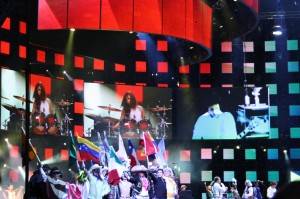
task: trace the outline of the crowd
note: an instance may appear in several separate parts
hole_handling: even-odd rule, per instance
[[[245,182],[245,186],[244,190],[242,194],[240,194],[237,188],[237,181],[233,178],[231,183],[229,187],[225,186],[221,181],[220,177],[216,176],[212,182],[207,186],[206,185],[207,196],[208,198],[213,199],[221,199],[225,198],[240,199],[264,199],[263,195],[262,190],[263,181],[261,181],[257,180],[253,185],[251,181],[250,180],[246,180]],[[266,194],[266,198],[269,199],[275,198],[275,196],[277,192],[277,187],[276,189],[277,183],[275,182],[271,182],[269,187],[267,189]]]
[[[178,190],[178,183],[170,167],[161,168],[153,166],[149,169],[142,165],[137,165],[129,171],[124,171],[121,177],[110,181],[110,174],[107,167],[101,166],[98,164],[93,164],[88,170],[86,169],[80,170],[73,182],[66,182],[62,180],[62,172],[56,167],[51,168],[47,165],[43,165],[35,171],[29,182],[29,199],[50,199],[54,198],[81,199],[99,199],[103,198],[114,199],[127,199],[131,198],[140,199],[163,199],[192,198],[192,195],[185,185],[181,186],[181,190]]]

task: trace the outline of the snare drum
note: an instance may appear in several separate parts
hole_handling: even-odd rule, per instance
[[[59,131],[57,119],[55,116],[56,115],[50,114],[46,117],[46,119],[47,131],[49,135],[57,135],[58,131]]]
[[[146,131],[151,129],[152,127],[150,120],[149,120],[143,119],[145,120],[141,120],[138,124],[138,129],[141,131]]]
[[[34,113],[32,116],[32,132],[35,134],[40,135],[44,135],[45,133],[45,127],[46,119],[44,113]]]

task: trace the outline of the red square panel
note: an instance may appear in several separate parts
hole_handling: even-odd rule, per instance
[[[160,73],[168,73],[168,63],[166,62],[158,62],[157,65],[157,72]]]
[[[61,149],[60,152],[60,160],[65,161],[67,161],[69,158],[69,151],[65,149]]]
[[[190,161],[191,151],[189,150],[181,150],[180,153],[180,161]]]
[[[178,85],[180,86],[178,87],[183,88],[189,88],[191,86],[188,84],[182,83]]]
[[[74,132],[75,136],[78,136],[83,137],[84,133],[84,129],[82,125],[74,125]]]
[[[44,151],[44,159],[47,160],[53,158],[53,154],[54,152],[53,148],[45,148]]]
[[[211,84],[200,84],[200,88],[211,88]]]
[[[146,61],[136,61],[136,65],[135,63],[136,67],[136,72],[146,72],[147,70],[147,66]]]
[[[148,84],[144,83],[136,83],[137,86],[146,86]]]
[[[26,22],[22,21],[20,21],[19,24],[19,32],[22,34],[26,34],[27,32],[27,26]]]
[[[144,50],[146,50],[146,40],[136,40],[135,45],[136,46],[136,50],[146,51]]]
[[[221,45],[221,52],[232,52],[232,42],[228,41],[224,41],[226,42],[222,42]]]
[[[74,59],[74,66],[77,68],[84,68],[84,58],[80,56],[75,56]]]
[[[124,82],[121,86],[121,84],[115,86],[116,96],[117,100],[122,100],[123,97],[125,93],[129,92],[133,94],[135,96],[138,103],[143,103],[144,96],[143,89],[144,91],[143,87],[139,86],[131,85],[124,85]]]
[[[33,93],[34,91],[34,89],[37,83],[41,82],[44,85],[46,93],[48,96],[51,95],[51,78],[49,77],[44,76],[40,75],[32,74],[30,76],[30,92]]]
[[[13,145],[10,149],[9,151],[11,159],[12,158],[18,158],[20,155],[19,150],[19,146]]]
[[[11,19],[8,17],[7,16],[1,27],[3,29],[10,30],[11,26]]]
[[[20,45],[19,48],[19,56],[20,58],[24,58],[25,59],[27,55],[27,51],[26,46],[24,46]]]
[[[232,88],[234,86],[231,84],[222,84],[222,87],[225,88]]]
[[[73,83],[74,85],[74,90],[77,91],[83,91],[84,89],[84,80],[80,79],[74,79]]]
[[[200,74],[210,74],[211,72],[211,67],[210,63],[201,63],[199,66],[199,70]]]
[[[228,74],[232,73],[232,63],[222,63],[222,73]]]
[[[104,60],[100,59],[94,59],[93,66],[94,66],[94,70],[104,70]]]
[[[83,114],[84,110],[84,104],[81,102],[75,102],[74,105],[74,113],[81,114]]]
[[[0,52],[3,54],[5,54],[9,55],[10,53],[10,43],[5,41],[0,41]]]
[[[180,66],[179,69],[179,73],[182,74],[189,74],[190,70],[189,65],[182,65],[184,66]]]
[[[56,53],[54,55],[54,59],[55,65],[65,66],[64,65],[64,54]]]
[[[45,51],[41,50],[37,50],[37,61],[40,62],[45,63],[46,58],[46,54]]]
[[[201,159],[212,159],[212,149],[210,148],[202,148],[201,151]]]
[[[115,64],[115,71],[118,72],[125,72],[126,68],[125,65],[121,64]]]
[[[168,84],[166,83],[159,83],[158,82],[157,87],[164,88],[168,88]]]
[[[158,40],[157,43],[157,50],[160,51],[168,51],[168,42],[163,40]]]

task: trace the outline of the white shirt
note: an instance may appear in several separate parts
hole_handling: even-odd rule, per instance
[[[130,120],[133,119],[137,122],[141,121],[143,119],[142,116],[142,107],[140,106],[136,106],[135,108],[131,108],[129,118]]]
[[[132,185],[132,183],[127,180],[121,180],[119,184],[121,198],[130,198],[130,193]]]
[[[267,198],[270,199],[274,197],[277,191],[277,189],[272,187],[273,186],[269,186],[267,190]]]
[[[223,183],[216,183],[218,182],[214,183],[212,187],[213,197],[215,199],[219,199],[223,198],[223,194],[227,191],[227,189]]]
[[[254,191],[252,186],[248,187],[246,185],[246,187],[243,194],[242,198],[245,199],[252,198],[254,195]]]
[[[49,115],[50,113],[50,106],[48,101],[46,100],[42,101],[41,100],[40,108],[39,112],[40,110],[40,112],[45,114],[45,116]]]

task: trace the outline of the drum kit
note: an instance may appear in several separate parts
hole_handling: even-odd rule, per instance
[[[59,122],[56,114],[50,114],[46,115],[39,112],[31,113],[31,121],[30,128],[32,132],[37,135],[43,135],[47,134],[52,135],[68,135],[70,128],[70,124],[73,119],[69,117],[69,108],[73,103],[63,100],[54,103],[60,109],[64,116]],[[10,130],[17,130],[25,126],[25,114],[26,112],[24,108],[19,108],[3,102],[2,107],[9,111],[9,115],[7,119],[4,120],[3,125],[5,129]],[[26,98],[21,96],[14,95],[13,97],[18,100],[22,102],[22,105],[27,102],[30,103],[34,103],[30,100],[26,100]],[[2,99],[9,100],[8,98],[0,96]]]
[[[109,105],[107,106],[97,106],[101,109],[107,111],[107,116],[103,116],[91,113],[86,113],[85,116],[90,119],[94,120],[94,129],[90,128],[85,134],[88,136],[92,136],[93,133],[103,133],[111,137],[116,137],[120,132],[123,138],[140,138],[141,132],[146,131],[150,131],[157,138],[167,138],[167,131],[169,127],[172,123],[167,123],[167,112],[173,109],[163,106],[157,106],[153,108],[149,108],[150,112],[154,113],[156,118],[158,122],[153,126],[151,123],[150,118],[137,121],[133,119],[126,119],[120,120],[116,118],[111,117],[111,112],[121,112],[122,110]],[[93,111],[95,109],[85,107],[85,110]]]

